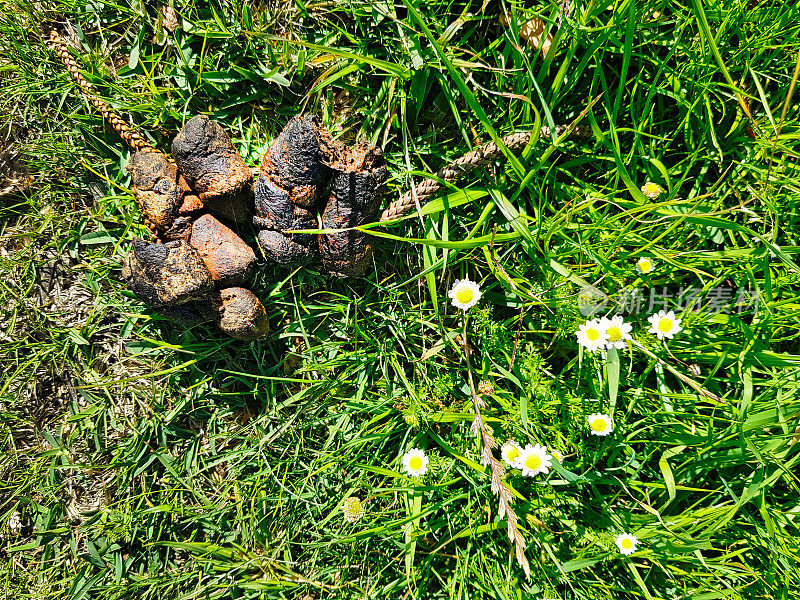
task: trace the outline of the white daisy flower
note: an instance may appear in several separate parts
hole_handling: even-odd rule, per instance
[[[664,190],[658,184],[651,182],[647,182],[640,188],[642,193],[650,199],[653,200],[657,199]]]
[[[636,269],[638,273],[643,274],[647,274],[651,273],[654,269],[654,264],[652,260],[648,257],[640,257],[636,264]]]
[[[613,347],[619,350],[626,348],[626,340],[632,340],[630,333],[633,327],[629,323],[625,323],[622,316],[617,315],[609,319],[605,317],[601,317],[600,324],[601,328],[605,331],[607,338],[605,345],[609,349]]]
[[[342,508],[345,520],[350,523],[354,523],[363,517],[364,513],[363,505],[359,498],[354,496],[350,496],[344,499]]]
[[[621,553],[625,555],[629,555],[636,551],[636,546],[638,543],[637,537],[631,534],[621,534],[616,537],[615,542]]]
[[[666,311],[662,310],[657,313],[647,318],[651,324],[651,328],[647,332],[657,335],[658,338],[662,340],[665,338],[672,339],[674,335],[682,331],[681,323],[681,319],[676,318],[674,311]]]
[[[511,467],[515,467],[516,462],[522,451],[522,449],[518,443],[513,440],[507,440],[501,448],[501,457],[507,466]]]
[[[538,443],[534,446],[527,444],[518,457],[516,463],[516,467],[522,470],[522,475],[532,477],[540,473],[547,474],[552,464],[552,456],[547,453],[546,446],[542,446]]]
[[[613,431],[614,427],[611,417],[608,415],[599,413],[595,413],[588,416],[587,419],[588,425],[590,429],[590,434],[598,436],[607,436]]]
[[[592,319],[581,325],[576,333],[578,343],[589,351],[593,352],[604,347],[608,339],[608,335],[598,319]]]
[[[412,477],[420,477],[426,473],[428,468],[429,459],[421,449],[413,448],[404,454],[402,461],[403,466],[407,474]]]
[[[564,458],[562,453],[558,450],[556,449],[552,449],[551,452],[552,458],[558,462],[558,463],[562,463]]]
[[[467,310],[475,305],[479,300],[482,295],[478,284],[467,279],[456,280],[448,295],[454,307],[464,310]]]

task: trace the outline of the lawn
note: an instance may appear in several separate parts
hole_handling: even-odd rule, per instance
[[[282,598],[657,600],[800,600],[800,90],[800,7],[791,1],[652,0],[605,2],[414,0],[333,2],[209,0],[11,2],[0,3],[0,594],[19,600]],[[381,208],[471,149],[514,132],[534,132],[526,147],[473,171],[398,219],[365,225],[376,252],[364,277],[337,280],[316,263],[289,269],[261,260],[252,287],[266,307],[272,331],[265,341],[239,342],[210,325],[183,326],[164,319],[126,288],[120,269],[135,237],[148,238],[125,170],[132,153],[99,115],[45,43],[47,25],[57,27],[97,93],[162,151],[193,115],[206,114],[221,123],[253,169],[292,115],[311,112],[348,145],[363,139],[383,149],[389,167]],[[466,278],[480,286],[477,304],[460,309],[449,293]],[[237,230],[255,248],[253,227]]]

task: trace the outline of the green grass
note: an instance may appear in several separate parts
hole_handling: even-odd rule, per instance
[[[49,12],[20,0],[3,4],[0,19],[0,131],[24,157],[33,182],[0,196],[0,595],[23,599],[333,598],[800,599],[800,433],[800,266],[800,106],[800,92],[789,98],[800,56],[800,10],[790,2],[576,2],[546,59],[519,42],[515,32],[533,15],[554,23],[560,7],[544,2],[240,2],[176,3],[183,26],[165,32],[155,3],[57,2]],[[289,117],[303,110],[316,113],[343,140],[368,139],[384,148],[391,167],[385,203],[470,147],[508,133],[573,121],[598,97],[581,122],[593,131],[590,139],[539,139],[516,158],[476,172],[416,215],[369,231],[381,237],[374,267],[362,280],[331,280],[315,266],[287,272],[264,264],[254,285],[270,314],[272,337],[247,346],[209,327],[175,327],[145,308],[120,282],[120,265],[134,235],[146,235],[128,186],[128,151],[101,121],[42,42],[39,25],[50,19],[70,23],[77,55],[100,94],[165,150],[185,119],[203,111],[223,123],[253,167]],[[683,331],[665,344],[646,332],[652,308],[627,316],[638,344],[614,354],[579,352],[574,331],[584,322],[577,295],[587,283],[609,297],[608,310],[637,290],[694,291],[699,310],[683,313]],[[481,411],[485,428],[498,442],[542,443],[567,455],[562,467],[530,479],[512,469],[505,477],[530,570],[528,579],[514,554],[476,435],[470,377],[494,386]],[[449,305],[447,290],[464,275],[480,282],[484,297],[466,316]],[[405,477],[400,458],[411,447],[425,448],[431,464],[422,480]],[[757,291],[759,303],[741,312],[720,304],[720,289]],[[616,430],[605,439],[588,435],[587,414],[612,413]],[[352,494],[364,501],[365,515],[356,524],[344,522],[341,505]],[[618,553],[613,539],[621,532],[635,533],[641,544],[630,558]],[[634,265],[641,255],[654,258],[655,272],[639,276]],[[649,180],[665,188],[656,201],[638,191]]]

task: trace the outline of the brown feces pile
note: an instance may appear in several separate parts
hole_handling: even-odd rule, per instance
[[[137,238],[123,265],[123,276],[137,296],[168,319],[188,325],[214,320],[231,337],[248,341],[264,338],[270,330],[265,307],[248,287],[258,262],[254,250],[225,223],[239,227],[251,221],[258,229],[257,241],[266,259],[287,267],[319,261],[330,274],[340,277],[362,276],[373,254],[369,236],[351,228],[377,219],[379,204],[378,191],[388,175],[381,150],[362,142],[351,149],[334,140],[314,116],[293,117],[265,154],[257,181],[220,124],[202,115],[188,121],[172,143],[173,162],[160,153],[147,150],[136,151],[129,164],[134,193],[146,224],[157,239],[153,244]],[[347,231],[319,235],[295,231],[321,228],[342,229]]]

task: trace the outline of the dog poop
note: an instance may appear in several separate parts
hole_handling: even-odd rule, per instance
[[[307,229],[317,229],[317,223],[314,212],[323,189],[327,182],[329,169],[322,163],[318,139],[319,120],[311,115],[292,118],[272,144],[262,160],[260,173],[255,185],[255,213],[254,224],[262,230],[258,237],[258,242],[267,258],[282,265],[296,265],[308,263],[316,254],[316,235],[292,233],[288,230]]]
[[[380,199],[377,192],[388,176],[384,158],[381,150],[362,141],[351,149],[340,147],[328,164],[332,171],[330,196],[322,214],[322,228],[327,229],[347,229],[373,221],[378,217]],[[372,237],[354,228],[340,233],[320,235],[319,245],[323,266],[328,273],[340,277],[361,277],[368,267],[372,256]]]
[[[215,201],[220,201],[243,195],[248,197],[251,193],[252,173],[245,163],[220,124],[204,115],[198,115],[189,120],[174,139],[172,145],[172,155],[179,170],[188,184],[204,204]]]
[[[204,262],[215,283],[219,287],[228,287],[241,285],[250,279],[256,264],[255,252],[234,232],[211,215],[207,213],[193,222],[189,244],[195,248]]]
[[[372,237],[353,228],[377,219],[379,206],[379,190],[388,177],[383,151],[363,141],[350,148],[335,139],[314,115],[292,117],[263,156],[259,175],[253,187],[253,175],[219,123],[201,115],[189,120],[172,142],[173,163],[158,152],[135,152],[129,164],[135,194],[145,222],[160,241],[151,244],[136,238],[123,266],[123,276],[132,291],[150,307],[159,311],[166,319],[187,325],[215,320],[223,331],[236,339],[251,341],[268,336],[269,324],[264,305],[247,286],[252,279],[257,261],[254,251],[227,223],[252,223],[258,228],[257,241],[266,259],[287,266],[306,264],[317,258],[328,273],[341,278],[362,276],[372,260]],[[343,230],[325,234],[297,233],[297,230]]]
[[[145,223],[154,234],[165,240],[185,239],[189,235],[185,222],[176,223],[181,207],[184,202],[183,193],[178,184],[178,174],[176,166],[160,153],[138,151],[133,154],[128,165],[128,170],[131,174],[133,191]]]
[[[234,287],[221,290],[219,296],[221,304],[219,327],[230,336],[243,341],[253,341],[267,336],[269,332],[269,323],[265,308],[258,298],[250,290],[239,287]]]
[[[213,289],[213,280],[199,253],[186,242],[181,240],[164,243],[148,243],[136,237],[133,242],[133,247],[126,257],[123,264],[122,275],[133,292],[150,307],[157,309],[161,307],[181,304],[191,301],[207,299]]]
[[[267,258],[282,265],[296,265],[308,263],[319,253],[326,271],[338,277],[353,277],[363,275],[372,256],[372,244],[368,235],[355,230],[319,235],[294,233],[293,230],[318,229],[317,213],[323,229],[348,229],[374,220],[377,216],[380,201],[378,191],[388,177],[382,150],[363,141],[351,149],[333,138],[315,116],[295,116],[279,135],[263,158],[260,173],[255,186],[255,200],[256,216],[252,222],[261,229],[257,240]]]

